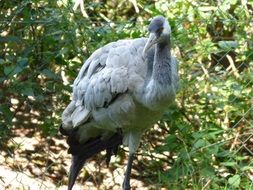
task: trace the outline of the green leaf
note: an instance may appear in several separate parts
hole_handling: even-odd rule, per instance
[[[222,162],[221,165],[226,166],[233,167],[231,166],[236,166],[238,164],[235,162]]]
[[[177,138],[176,135],[172,135],[174,134],[170,135],[167,137],[166,136],[166,140],[167,144],[174,144],[172,143],[176,142]]]
[[[59,78],[56,74],[49,69],[45,69],[40,72],[47,77],[55,79]]]
[[[19,67],[23,68],[27,66],[28,64],[28,58],[22,58],[18,59],[17,63]]]
[[[14,36],[3,36],[5,37],[0,36],[0,41],[1,43],[6,42],[19,42],[20,41],[20,37]]]
[[[206,141],[202,139],[201,139],[197,140],[197,141],[193,146],[194,149],[197,149],[203,147],[207,145]]]
[[[13,65],[9,66],[6,66],[4,69],[4,74],[8,76],[8,75],[12,74],[13,70],[14,72],[15,66]]]
[[[216,155],[217,154],[219,150],[219,146],[217,145],[213,145],[215,146],[208,147],[207,150],[209,154],[212,154]]]
[[[18,66],[17,66],[13,72],[12,75],[14,75],[22,71],[24,69],[22,68]]]
[[[4,71],[5,75],[9,76],[10,77],[22,71],[24,69],[22,68],[18,65],[17,66],[15,65],[10,65],[12,66],[8,66],[4,68]]]
[[[210,177],[215,175],[215,171],[214,170],[211,166],[207,165],[207,166],[201,168],[200,171],[201,175],[206,177]]]
[[[25,87],[25,88],[21,90],[21,92],[23,95],[30,96],[34,96],[34,93],[32,88],[30,87]]]
[[[238,47],[238,42],[234,41],[219,41],[218,44],[219,47],[226,50],[234,49]]]
[[[243,171],[252,170],[253,168],[253,166],[243,166],[245,167],[241,167],[241,171]]]
[[[13,118],[14,114],[10,109],[8,106],[4,105],[0,105],[0,115],[3,114],[5,119],[7,122],[11,122]]]
[[[4,59],[0,59],[0,65],[5,63],[5,60]]]
[[[237,174],[233,176],[228,179],[228,183],[233,187],[239,187],[241,179],[240,175]]]
[[[184,159],[186,159],[184,160],[189,159],[189,153],[187,152],[188,151],[184,149],[186,148],[182,148],[179,152],[180,158]]]
[[[219,157],[226,157],[230,155],[230,151],[229,150],[225,150],[225,151],[220,152],[216,155]]]
[[[204,132],[199,131],[197,132],[192,133],[192,135],[196,140],[203,137],[205,134]]]

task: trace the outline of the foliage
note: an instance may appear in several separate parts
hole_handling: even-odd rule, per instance
[[[146,27],[148,19],[157,14],[164,14],[172,25],[174,50],[179,60],[181,86],[177,99],[177,104],[168,109],[159,125],[159,129],[154,129],[146,134],[147,138],[152,139],[150,144],[144,140],[143,149],[140,153],[142,157],[135,169],[141,173],[144,165],[143,179],[148,185],[152,181],[152,188],[168,187],[172,189],[230,189],[235,188],[252,189],[252,174],[253,169],[251,157],[253,152],[252,141],[253,106],[252,99],[253,71],[252,18],[253,6],[252,2],[235,0],[231,1],[221,1],[218,6],[216,1],[167,1],[163,0],[152,2],[145,0],[138,1],[139,11],[138,15],[130,1],[95,1],[85,2],[85,7],[88,17],[84,18],[79,10],[73,12],[73,2],[65,0],[54,1],[40,0],[2,1],[0,15],[1,25],[0,32],[0,88],[0,126],[1,142],[7,142],[3,139],[9,138],[12,128],[36,127],[46,135],[55,136],[60,122],[60,116],[63,109],[69,101],[72,83],[85,59],[96,49],[109,42],[124,38],[134,38],[146,35]]]

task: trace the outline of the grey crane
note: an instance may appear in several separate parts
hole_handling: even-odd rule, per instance
[[[62,114],[62,124],[60,128],[61,133],[67,136],[67,141],[69,145],[69,151],[72,155],[72,164],[70,170],[68,190],[71,190],[78,175],[86,160],[103,150],[106,150],[106,162],[108,165],[112,155],[117,153],[118,146],[122,144],[129,147],[129,156],[124,181],[122,185],[122,190],[130,190],[130,176],[134,154],[138,148],[142,134],[154,124],[168,107],[175,99],[178,82],[177,59],[171,55],[171,43],[170,39],[171,31],[168,21],[162,16],[156,16],[152,20],[148,28],[150,33],[149,38],[141,38],[129,40],[121,40],[110,43],[98,49],[86,60],[74,82],[72,100]]]

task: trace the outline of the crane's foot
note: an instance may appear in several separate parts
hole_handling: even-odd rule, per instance
[[[131,190],[131,187],[129,181],[125,181],[125,179],[122,185],[122,190]]]

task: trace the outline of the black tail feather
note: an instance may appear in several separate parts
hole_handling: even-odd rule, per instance
[[[106,164],[108,168],[109,166],[109,162],[110,164],[111,156],[114,155],[112,154],[117,155],[118,150],[118,146],[114,146],[116,147],[110,147],[106,149]]]
[[[59,132],[63,135],[65,136],[69,136],[70,135],[72,130],[68,131],[67,130],[63,128],[62,123],[59,128]]]
[[[85,158],[79,155],[73,155],[72,158],[72,163],[70,169],[69,179],[68,184],[68,190],[71,190],[73,187],[77,177],[84,164],[86,160]]]
[[[122,137],[123,139],[121,132],[116,133],[108,139],[106,140],[101,140],[101,138],[100,137],[92,138],[86,142],[82,144],[78,143],[78,141],[76,141],[74,137],[75,135],[75,131],[73,131],[73,133],[69,136],[67,141],[70,147],[68,152],[72,154],[72,164],[70,170],[69,179],[68,190],[71,190],[79,173],[83,166],[86,160],[90,158],[100,152],[104,150],[108,151],[107,152],[106,158],[106,162],[108,165],[111,157],[111,156],[117,152],[118,146],[122,144]]]

